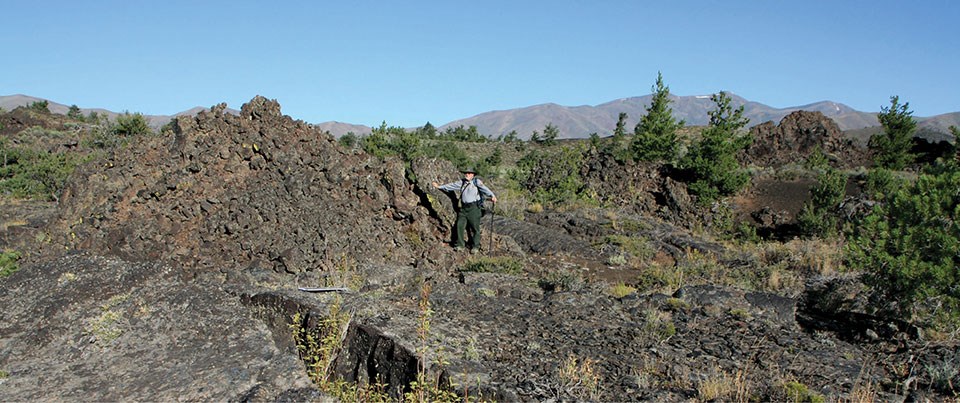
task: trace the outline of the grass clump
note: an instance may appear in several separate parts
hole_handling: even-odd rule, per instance
[[[626,255],[622,254],[611,255],[607,260],[607,264],[611,265],[612,266],[622,266],[627,264],[627,260]]]
[[[126,294],[122,295],[116,295],[112,297],[100,307],[102,313],[96,318],[89,322],[86,328],[86,333],[95,337],[98,342],[109,343],[121,336],[123,332],[121,325],[123,317],[120,311],[114,309],[128,299],[129,295]]]
[[[19,270],[18,261],[22,255],[16,251],[5,251],[0,254],[0,278],[4,278],[9,276]]]
[[[635,287],[629,286],[623,283],[619,283],[614,285],[609,288],[609,293],[616,298],[622,298],[626,296],[636,292],[637,290]]]
[[[607,245],[612,245],[616,247],[622,252],[639,261],[646,261],[651,259],[656,252],[649,241],[646,237],[635,237],[620,235],[608,235],[603,238],[600,244]]]
[[[718,370],[718,372],[701,381],[697,388],[698,398],[703,401],[729,400],[735,394],[737,389],[734,377],[723,371]]]
[[[326,287],[344,287],[353,290],[359,290],[364,284],[365,280],[359,269],[359,266],[356,260],[344,254],[332,262],[333,267],[326,271],[320,272],[318,281],[321,286]]]
[[[790,402],[801,403],[821,403],[825,402],[825,398],[820,394],[812,391],[805,385],[797,381],[788,381],[783,384],[784,390]]]
[[[538,282],[541,288],[546,291],[560,292],[563,291],[577,291],[582,289],[585,285],[585,281],[582,275],[577,271],[569,269],[560,269],[549,273]]]
[[[597,369],[596,362],[589,358],[579,359],[575,355],[571,355],[558,367],[558,377],[561,383],[561,388],[571,395],[580,398],[595,401],[599,399],[601,384],[601,377]]]
[[[635,284],[637,288],[646,292],[658,292],[666,294],[672,294],[677,290],[686,284],[685,273],[682,266],[676,265],[647,264],[639,274]]]
[[[379,383],[372,385],[361,386],[346,382],[341,379],[332,379],[330,369],[341,349],[352,316],[342,309],[342,300],[338,297],[329,305],[327,315],[317,321],[316,325],[310,325],[308,318],[299,312],[292,317],[290,328],[301,359],[306,365],[308,376],[312,379],[319,389],[338,398],[342,401],[388,401],[388,396],[382,391],[386,388]]]
[[[644,322],[642,329],[645,337],[658,343],[663,342],[672,337],[676,334],[677,330],[670,313],[651,308],[644,311]]]
[[[523,262],[513,257],[503,256],[501,257],[484,257],[468,260],[460,271],[465,272],[494,273],[517,275],[522,274],[524,267]]]
[[[933,388],[940,391],[957,396],[958,392],[957,386],[960,386],[957,381],[960,381],[960,367],[956,358],[945,358],[940,361],[925,366],[927,375],[930,379],[930,383]]]

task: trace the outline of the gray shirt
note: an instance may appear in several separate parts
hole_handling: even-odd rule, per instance
[[[474,180],[468,182],[465,178],[458,181],[445,184],[439,187],[439,189],[448,192],[461,191],[460,198],[461,202],[465,204],[480,201],[480,191],[489,198],[495,197],[494,193],[487,187],[483,183],[479,178],[474,178]],[[473,184],[475,180],[476,185]]]

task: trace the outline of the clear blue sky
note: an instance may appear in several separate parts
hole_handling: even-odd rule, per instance
[[[488,111],[523,107],[551,102],[566,106],[595,105],[616,99],[649,94],[659,70],[675,95],[704,95],[724,90],[779,109],[830,99],[863,111],[879,111],[896,94],[920,117],[960,111],[960,0],[885,1],[586,1],[320,1],[138,1],[2,1],[0,95],[26,94],[69,105],[160,115],[223,102],[236,109],[256,95],[278,100],[284,114],[313,123],[336,121],[368,125],[419,126],[428,121],[437,126]]]

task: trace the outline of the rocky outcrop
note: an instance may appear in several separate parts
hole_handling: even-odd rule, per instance
[[[844,138],[841,130],[834,121],[819,112],[795,111],[786,116],[776,125],[771,122],[766,122],[753,127],[750,131],[753,141],[741,158],[746,162],[760,166],[780,166],[792,163],[802,163],[817,147],[829,157],[834,165],[845,167],[852,167],[868,164],[868,157],[865,150],[859,150],[851,141]]]
[[[178,117],[172,133],[149,139],[147,144],[129,148],[97,165],[89,165],[77,174],[62,196],[60,216],[50,233],[61,236],[56,243],[70,249],[99,251],[135,260],[164,260],[198,271],[259,267],[290,273],[330,269],[333,262],[346,254],[361,260],[414,262],[430,252],[425,246],[444,236],[430,216],[436,212],[421,206],[424,191],[415,192],[399,160],[380,161],[365,154],[338,147],[333,138],[305,123],[280,114],[279,103],[258,96],[242,107],[240,116],[224,113],[225,104],[191,117]]]
[[[114,259],[82,255],[72,255],[23,269],[0,282],[0,335],[0,365],[5,375],[0,381],[0,401],[73,400],[98,401],[146,400],[161,401],[192,400],[244,400],[243,396],[289,396],[296,401],[320,395],[307,376],[291,342],[275,344],[273,331],[236,297],[215,284],[183,281],[178,268],[155,263],[131,263]]]

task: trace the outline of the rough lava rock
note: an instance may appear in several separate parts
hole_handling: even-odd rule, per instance
[[[792,163],[802,163],[817,147],[829,157],[834,164],[844,167],[869,165],[869,155],[867,151],[858,149],[851,140],[845,139],[841,130],[835,122],[820,112],[799,110],[788,114],[776,125],[769,121],[750,128],[750,133],[754,140],[742,157],[746,162],[761,166],[780,166]]]
[[[145,400],[158,401],[199,400],[241,400],[244,395],[318,397],[319,392],[308,378],[292,344],[280,345],[274,343],[274,332],[237,298],[215,284],[184,281],[178,268],[155,263],[130,263],[111,258],[83,255],[70,255],[56,260],[22,269],[0,283],[0,303],[4,308],[0,313],[0,364],[8,375],[0,380],[0,401],[70,400],[99,401]]]
[[[797,383],[829,400],[850,400],[865,393],[879,400],[940,400],[954,396],[959,356],[953,343],[929,343],[897,322],[875,320],[849,292],[856,283],[829,279],[809,283],[799,296],[742,290],[731,286],[680,284],[667,295],[644,289],[616,298],[603,283],[584,282],[580,287],[545,287],[543,275],[607,270],[608,252],[595,245],[606,236],[645,237],[679,262],[689,250],[714,257],[719,270],[761,270],[761,266],[728,253],[723,243],[702,239],[683,229],[682,217],[694,213],[683,184],[658,174],[663,167],[634,167],[593,160],[587,174],[621,183],[638,180],[645,193],[611,216],[597,211],[551,212],[523,221],[496,216],[495,246],[483,256],[452,253],[448,244],[453,218],[452,199],[428,184],[456,179],[458,173],[449,163],[422,158],[409,165],[342,148],[327,134],[282,114],[277,102],[256,96],[236,115],[224,114],[225,104],[175,122],[173,134],[150,138],[108,158],[88,164],[73,176],[42,238],[43,254],[0,282],[0,400],[159,400],[328,401],[309,380],[293,339],[293,330],[315,327],[338,303],[350,316],[343,347],[332,367],[337,378],[364,383],[385,381],[394,400],[408,390],[419,366],[460,394],[502,401],[672,401],[710,398],[706,391],[717,384],[733,387],[718,399],[789,400],[786,384]],[[471,269],[497,259],[520,263],[523,272],[494,273]],[[305,293],[297,287],[330,284],[350,286],[345,293]],[[804,153],[810,144],[784,139],[773,148],[791,153]],[[421,291],[429,287],[429,333],[422,333]],[[612,196],[622,189],[595,184],[597,193]]]

